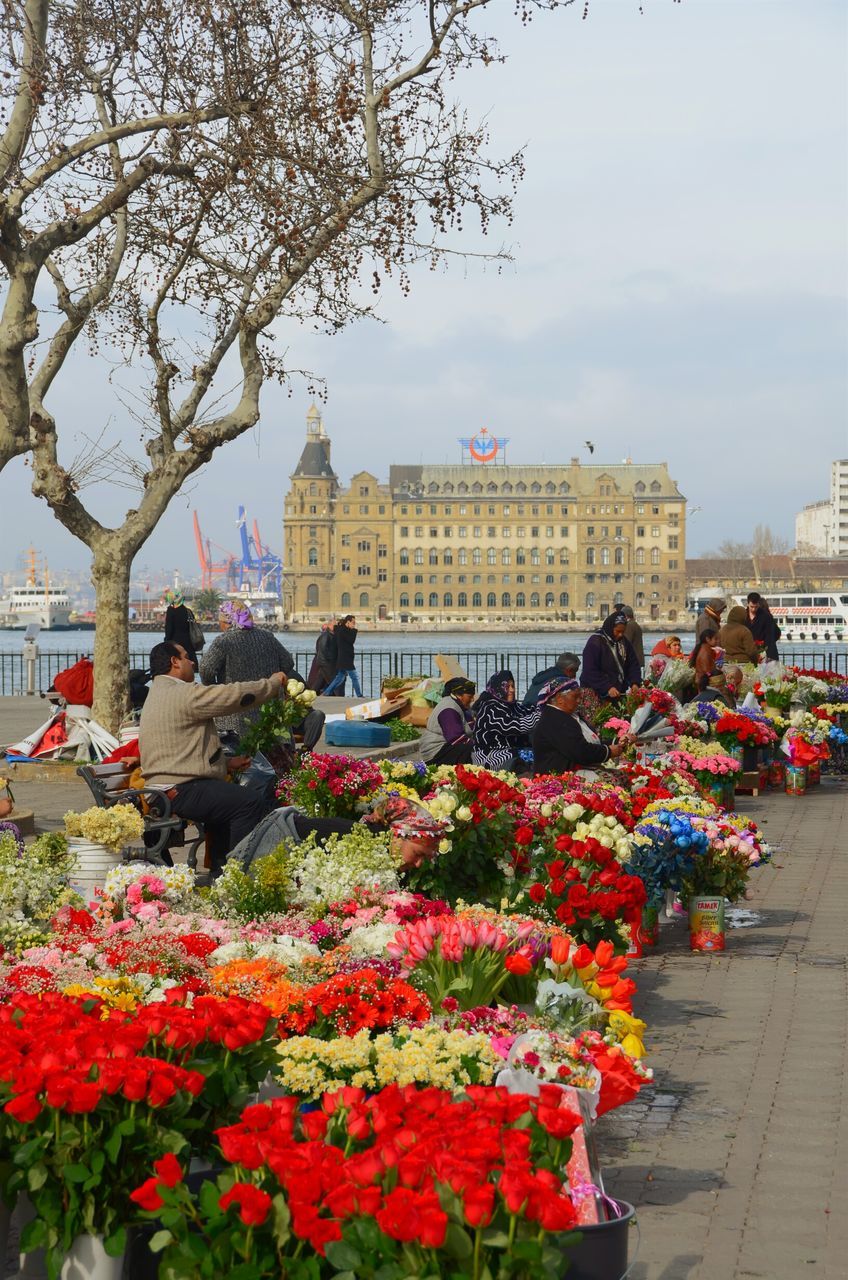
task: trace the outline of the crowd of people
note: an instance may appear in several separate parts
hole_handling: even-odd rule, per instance
[[[165,640],[151,652],[152,688],[141,715],[139,740],[142,771],[148,785],[164,790],[176,815],[206,824],[213,875],[220,870],[227,856],[273,808],[272,792],[229,785],[227,774],[244,768],[246,761],[225,751],[228,736],[235,743],[263,703],[277,696],[290,679],[299,679],[291,653],[267,630],[255,627],[250,610],[242,601],[225,601],[220,610],[221,632],[200,658],[195,619],[181,598],[170,598]],[[553,666],[536,673],[520,702],[512,670],[495,671],[479,694],[474,682],[462,676],[447,681],[418,742],[420,757],[429,764],[471,763],[492,770],[545,773],[595,769],[619,757],[628,741],[606,745],[594,728],[600,707],[621,701],[642,682],[645,659],[641,629],[630,608],[624,607],[609,615],[587,641],[581,655],[566,650]],[[745,606],[726,607],[725,600],[711,599],[697,620],[695,646],[687,656],[677,635],[666,636],[653,647],[651,660],[688,662],[691,672],[690,696],[718,700],[732,707],[743,677],[739,663],[776,658],[780,630],[764,599],[752,590]],[[330,695],[342,691],[350,678],[355,696],[362,696],[355,664],[356,618],[350,615],[323,625],[307,683],[315,692]],[[323,729],[324,713],[311,709],[303,724],[305,748],[315,746]]]

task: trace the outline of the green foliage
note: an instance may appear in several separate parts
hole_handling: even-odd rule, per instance
[[[391,738],[392,742],[415,741],[421,737],[421,731],[413,725],[405,722],[395,717],[386,722],[390,730]]]
[[[292,728],[303,721],[309,708],[296,700],[287,698],[272,698],[259,709],[258,717],[249,726],[243,735],[239,745],[239,753],[252,756],[260,752],[266,755],[271,752],[281,743],[289,743]]]

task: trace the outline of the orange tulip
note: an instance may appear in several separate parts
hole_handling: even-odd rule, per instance
[[[571,940],[567,935],[561,934],[557,934],[552,938],[551,949],[551,959],[555,965],[561,966],[567,963],[571,949]]]

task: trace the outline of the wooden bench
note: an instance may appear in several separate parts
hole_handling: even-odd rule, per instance
[[[196,821],[189,823],[173,813],[171,802],[162,791],[152,788],[135,788],[111,785],[117,775],[111,769],[106,773],[102,765],[80,766],[76,772],[87,785],[97,806],[107,809],[118,804],[131,804],[139,810],[144,820],[144,859],[159,864],[172,862],[169,850],[172,845],[183,846],[188,843],[187,865],[196,871],[198,848],[205,843],[205,827]],[[185,832],[188,824],[195,827],[198,836],[186,843]],[[129,769],[125,776],[129,779]]]

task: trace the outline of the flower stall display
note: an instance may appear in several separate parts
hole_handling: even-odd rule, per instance
[[[281,804],[292,805],[313,816],[356,818],[364,810],[366,797],[382,785],[384,777],[374,761],[339,755],[325,755],[317,753],[305,753],[300,756],[299,766],[289,775],[281,780],[276,795]]]
[[[0,831],[0,947],[17,953],[48,940],[50,920],[61,905],[75,896],[70,886],[70,876],[75,864],[75,855],[69,851],[67,839],[59,833],[44,834],[27,847],[16,830]]]
[[[196,1202],[182,1182],[171,1185],[155,1171],[135,1193],[136,1202],[167,1225],[157,1238],[166,1269],[189,1280],[202,1276],[201,1257],[219,1274],[235,1271],[249,1252],[252,1278],[370,1272],[378,1275],[477,1277],[508,1271],[517,1280],[565,1274],[568,1263],[568,1232],[577,1218],[564,1171],[571,1152],[571,1135],[583,1122],[558,1087],[542,1086],[537,1099],[473,1085],[466,1100],[440,1090],[388,1087],[370,1098],[359,1088],[324,1095],[319,1111],[299,1116],[296,1099],[286,1098],[248,1108],[239,1124],[220,1130],[219,1139],[227,1168]],[[294,1269],[306,1253],[315,1260],[312,1271]]]
[[[64,815],[65,830],[68,837],[100,844],[117,855],[133,841],[141,839],[144,829],[143,815],[131,804],[119,804],[106,808],[94,806],[80,813],[69,811]]]
[[[193,870],[185,865],[155,867],[143,862],[130,862],[113,868],[107,875],[104,886],[104,894],[116,919],[129,918],[140,920],[154,920],[169,912],[188,907],[192,900],[195,889],[195,875]]]

